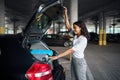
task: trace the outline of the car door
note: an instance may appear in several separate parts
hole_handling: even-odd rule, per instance
[[[58,15],[59,17],[62,13],[62,9],[63,5],[62,7],[60,0],[47,0],[49,3],[42,5],[44,4],[41,4],[31,20],[30,21],[29,23],[31,24],[27,25],[25,29],[23,34],[24,34],[23,46],[25,49],[29,47],[26,46],[30,45],[29,49],[27,50],[31,49],[29,50],[33,49],[31,47],[35,44],[39,44],[39,42],[42,42],[41,39],[42,37],[50,27],[52,22],[52,20],[54,20],[58,18]],[[54,69],[53,70],[53,74],[54,80],[65,80],[65,75],[63,67],[59,64],[57,60],[55,61],[53,61],[53,65]],[[33,48],[39,50],[42,48],[38,47],[37,48]],[[56,52],[53,50],[51,50],[55,53],[53,54],[54,56]],[[47,50],[48,49],[50,48],[46,46]],[[51,3],[48,1],[52,1]],[[37,58],[39,55],[38,53]],[[41,43],[43,44],[45,43]]]
[[[50,26],[51,22],[51,20],[56,18],[57,10],[61,5],[60,6],[60,1],[58,0],[43,0],[39,6],[40,8],[40,12],[38,12],[38,9],[31,19],[28,24],[25,28],[22,35],[23,35],[23,40],[18,41],[20,40],[15,36],[17,35],[0,35],[0,80],[28,80],[27,73],[31,69],[32,65],[34,65],[35,62],[39,62],[34,68],[37,70],[37,65],[38,65],[41,63],[31,54],[29,49],[28,48],[29,45],[32,45],[32,43],[37,42],[42,36]],[[55,8],[53,7],[57,8],[55,10],[56,12],[52,14],[51,12],[49,15],[49,9]],[[60,78],[59,78],[61,80],[65,80]],[[54,77],[58,77],[57,75]],[[49,79],[45,79],[43,80],[47,80]],[[32,75],[33,77],[35,76],[33,75]],[[45,1],[45,3],[43,2]],[[22,46],[21,44],[22,42]],[[47,49],[49,49],[48,47]],[[30,78],[29,80],[31,80]],[[56,62],[55,63],[56,65]],[[40,67],[39,68],[40,70]],[[33,71],[34,73],[34,70]],[[50,75],[51,77],[51,74]]]

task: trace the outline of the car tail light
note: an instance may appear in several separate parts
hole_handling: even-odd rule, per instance
[[[33,64],[27,72],[26,75],[29,80],[54,80],[52,74],[52,70],[49,64],[45,63],[46,64],[41,64],[37,62],[33,63]]]

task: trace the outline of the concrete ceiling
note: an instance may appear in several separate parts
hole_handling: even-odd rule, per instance
[[[29,20],[35,11],[36,10],[36,6],[38,5],[39,0],[5,0],[5,15],[7,18],[8,23],[13,23],[11,22],[16,21],[22,25],[26,25],[26,24]]]
[[[99,15],[99,13],[103,11],[103,12],[108,13],[106,15],[110,16],[115,15],[119,16],[120,14],[120,9],[119,4],[120,6],[120,0],[78,0],[78,14],[79,18],[82,18],[95,17]],[[63,0],[63,5],[65,5],[69,10],[70,8],[70,0]]]
[[[5,16],[8,17],[8,22],[12,23],[10,22],[16,20],[20,23],[18,24],[23,24],[21,25],[25,26],[37,8],[39,2],[40,3],[47,1],[49,0],[5,0],[5,12],[6,12]],[[102,11],[106,12],[106,14],[112,16],[110,15],[115,15],[119,16],[120,14],[120,10],[119,3],[120,5],[120,0],[78,0],[78,8],[79,6],[78,10],[79,18],[89,18],[89,17],[94,19],[94,18],[98,17],[99,12],[103,12]],[[70,0],[63,0],[63,5],[67,7],[69,10],[70,6]]]

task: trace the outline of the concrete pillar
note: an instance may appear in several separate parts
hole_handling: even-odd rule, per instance
[[[17,33],[16,21],[13,21],[13,28],[14,34],[18,34]]]
[[[107,44],[106,37],[106,19],[104,13],[105,12],[101,12],[100,14],[99,27],[99,45],[106,45]]]
[[[106,32],[106,17],[104,13],[103,14],[103,44],[104,46],[107,45]]]
[[[70,0],[70,23],[72,27],[74,25],[72,24],[76,21],[78,21],[78,0]],[[70,53],[70,62],[72,59],[72,55]]]
[[[97,33],[97,29],[98,25],[97,21],[95,21],[95,33]]]
[[[0,0],[0,34],[4,34],[5,32],[5,26],[4,28],[5,24],[5,14],[4,16],[5,12],[5,9],[4,0]]]
[[[103,44],[103,12],[100,13],[99,22],[99,45],[102,46]]]
[[[56,30],[55,25],[55,21],[53,21],[53,34],[55,34],[55,28]]]
[[[17,23],[19,20],[14,18],[12,19],[11,19],[13,23],[13,30],[14,34],[17,34],[17,26],[18,28]]]
[[[70,21],[71,25],[76,21],[78,20],[78,0],[70,0]]]
[[[115,17],[113,17],[113,25],[112,23],[113,29],[113,34],[115,34],[115,28],[116,24],[115,21]]]

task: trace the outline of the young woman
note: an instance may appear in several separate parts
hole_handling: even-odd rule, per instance
[[[88,31],[83,21],[80,21],[80,20],[74,23],[73,24],[73,29],[72,29],[68,19],[67,10],[66,6],[65,8],[64,6],[64,14],[66,27],[70,32],[71,33],[74,35],[73,44],[72,48],[69,49],[64,52],[59,54],[59,55],[51,57],[49,57],[53,60],[59,59],[60,58],[69,54],[72,54],[72,58],[71,69],[71,76],[72,80],[86,80],[86,74],[87,66],[84,56],[84,51],[87,45],[87,44],[89,37]]]

